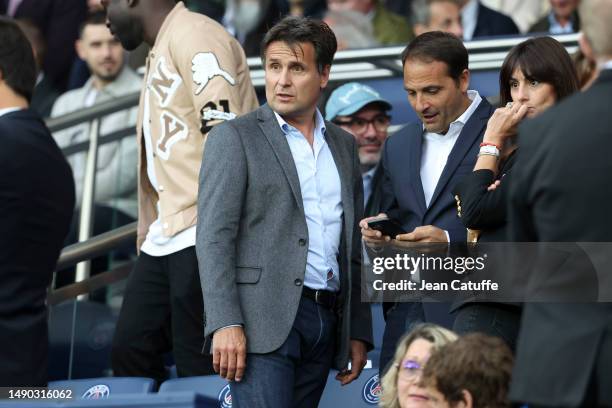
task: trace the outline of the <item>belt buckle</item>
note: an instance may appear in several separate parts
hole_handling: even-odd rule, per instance
[[[321,300],[320,302],[319,296],[321,292],[320,290],[315,290],[315,302],[318,304],[323,304]]]

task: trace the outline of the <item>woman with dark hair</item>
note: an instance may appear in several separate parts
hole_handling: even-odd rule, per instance
[[[525,118],[532,118],[578,90],[578,81],[575,67],[569,54],[559,42],[549,37],[540,37],[524,41],[511,49],[502,66],[500,76],[501,107],[496,110],[488,122],[474,171],[457,185],[454,190],[458,213],[468,230],[468,241],[493,243],[506,241],[507,214],[506,207],[509,180],[517,153],[516,137],[518,124]],[[503,338],[511,348],[515,349],[521,314],[521,303],[504,303],[497,301],[472,302],[468,299],[456,303],[457,314],[454,329],[457,333],[482,332]],[[500,269],[492,266],[489,270],[501,276]],[[489,259],[494,263],[496,258],[489,255]],[[501,256],[495,256],[499,262]]]

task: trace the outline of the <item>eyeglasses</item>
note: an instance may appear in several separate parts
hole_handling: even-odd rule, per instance
[[[369,120],[363,118],[357,117],[353,117],[348,120],[343,121],[339,120],[332,121],[336,124],[340,126],[346,126],[350,128],[352,132],[358,134],[365,133],[369,125],[372,124],[375,130],[379,132],[383,132],[387,130],[390,124],[391,117],[387,115],[382,114],[376,116]]]
[[[412,360],[406,360],[396,366],[399,368],[399,375],[404,379],[414,379],[422,373],[423,367],[421,364],[416,361]]]

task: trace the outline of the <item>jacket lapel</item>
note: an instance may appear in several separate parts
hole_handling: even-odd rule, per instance
[[[344,217],[344,229],[345,227],[347,249],[350,249],[350,244],[352,240],[353,223],[355,211],[354,207],[352,167],[352,161],[345,153],[345,151],[340,144],[340,136],[329,122],[326,122],[326,133],[325,138],[330,150],[340,177],[341,187],[341,195]]]
[[[481,102],[475,111],[468,120],[461,132],[453,148],[450,153],[447,161],[433,194],[429,208],[432,208],[435,202],[442,192],[457,168],[460,164],[475,142],[481,138],[484,129],[490,116],[491,105],[483,98]]]
[[[271,146],[273,151],[279,162],[287,179],[293,194],[301,213],[304,214],[303,202],[301,194],[300,184],[298,175],[294,160],[288,143],[285,135],[282,131],[271,108],[266,104],[259,109],[257,116],[259,122],[259,126]]]

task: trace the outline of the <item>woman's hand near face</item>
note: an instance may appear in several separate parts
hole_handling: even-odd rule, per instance
[[[511,105],[496,109],[488,122],[483,140],[484,142],[493,143],[500,148],[504,146],[506,139],[516,133],[516,129],[518,125],[527,113],[527,105],[516,102]]]

